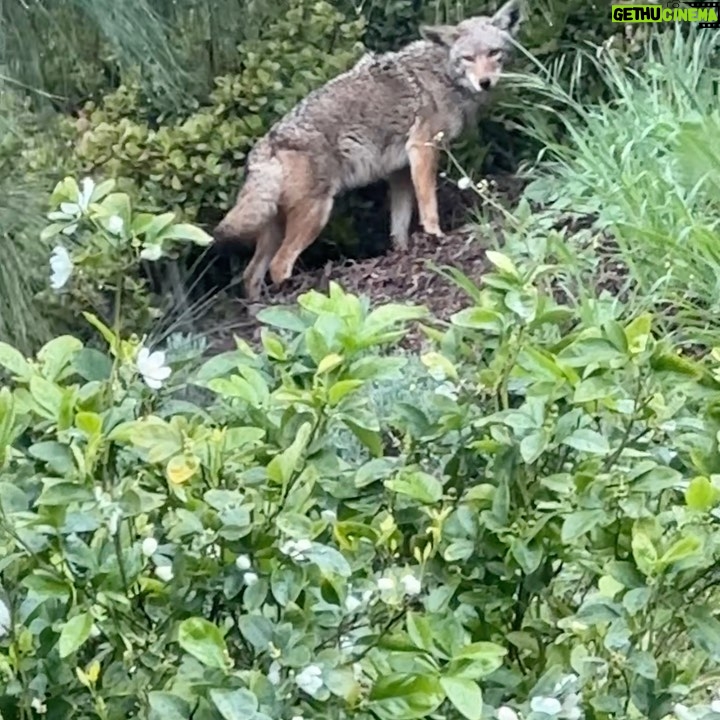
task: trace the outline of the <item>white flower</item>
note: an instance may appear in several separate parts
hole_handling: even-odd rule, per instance
[[[345,608],[348,613],[353,613],[359,609],[363,605],[362,601],[353,595],[348,595],[345,601]]]
[[[141,250],[140,257],[145,260],[152,261],[156,261],[162,257],[162,248],[161,244],[153,244],[147,245]]]
[[[309,695],[313,696],[323,687],[322,670],[318,665],[310,664],[295,677],[295,681],[298,687]]]
[[[115,536],[117,533],[119,525],[119,522],[122,517],[122,511],[116,508],[113,511],[108,521],[108,529],[111,536]]]
[[[469,188],[472,184],[470,179],[466,176],[463,176],[463,177],[459,179],[457,183],[457,187],[461,190],[465,190]]]
[[[85,177],[81,182],[81,191],[78,200],[78,204],[81,210],[86,210],[89,206],[91,197],[95,188],[94,180],[90,177]]]
[[[377,579],[377,586],[379,590],[384,591],[389,591],[394,589],[395,585],[395,581],[391,578],[383,578],[385,577]]]
[[[306,559],[306,555],[312,548],[312,541],[306,539],[302,539],[297,541],[291,540],[286,541],[280,548],[280,552],[293,558],[294,560],[299,561]]]
[[[578,681],[578,677],[575,673],[570,673],[570,674],[563,676],[555,685],[553,690],[554,694],[559,694],[565,691],[571,685]]]
[[[91,197],[95,188],[95,184],[92,178],[86,177],[81,182],[81,186],[76,202],[62,202],[59,210],[67,216],[77,218],[88,209]]]
[[[295,544],[295,551],[301,554],[308,553],[312,548],[312,542],[308,539],[299,539]]]
[[[158,544],[157,540],[153,537],[148,537],[143,540],[141,548],[143,555],[147,557],[151,557],[157,550]]]
[[[173,578],[173,574],[172,567],[168,565],[164,565],[155,568],[155,573],[158,578],[164,582],[170,582]]]
[[[339,638],[339,649],[343,652],[352,652],[355,646],[354,640],[346,635]]]
[[[281,668],[280,664],[276,661],[273,661],[270,666],[268,671],[267,678],[270,683],[274,685],[278,685],[281,680],[280,672]]]
[[[408,575],[403,576],[400,581],[403,586],[405,593],[410,596],[418,595],[421,591],[421,582],[411,574],[406,574]]]
[[[0,637],[6,636],[11,626],[11,619],[10,610],[8,606],[4,601],[0,599]]]
[[[560,713],[562,709],[561,703],[555,698],[541,696],[532,697],[530,704],[532,711],[550,715],[554,715]]]
[[[253,572],[246,572],[243,577],[245,584],[249,587],[254,585],[258,582],[259,578],[257,574]]]
[[[31,702],[31,708],[38,714],[45,714],[47,711],[47,707],[45,703],[39,698],[35,697]]]
[[[304,720],[304,717],[301,715],[296,715],[292,717],[291,720]]]
[[[324,510],[321,514],[321,518],[328,523],[333,523],[336,521],[337,517],[335,512],[331,510]]]
[[[67,250],[63,247],[59,245],[53,249],[50,259],[50,265],[52,272],[50,279],[50,284],[53,289],[58,290],[65,286],[71,275],[73,270],[73,264],[70,256]]]
[[[239,555],[236,559],[235,563],[237,568],[242,571],[249,570],[251,567],[251,563],[250,559],[248,555]]]
[[[107,230],[111,233],[115,235],[119,235],[123,232],[124,226],[124,222],[122,218],[117,215],[113,215],[108,219],[107,226]]]
[[[568,720],[580,720],[583,714],[579,706],[581,698],[580,694],[576,693],[570,693],[565,698],[562,704],[564,717]],[[565,690],[569,684],[573,683],[578,679],[576,675],[572,674],[562,679],[558,684]]]
[[[141,347],[138,353],[136,362],[137,368],[146,384],[153,389],[159,389],[165,380],[167,380],[171,373],[171,369],[165,364],[165,352],[161,351],[156,351],[151,353],[149,349],[145,347]]]
[[[497,720],[519,720],[519,716],[513,709],[508,706],[502,706],[496,710],[496,714]]]

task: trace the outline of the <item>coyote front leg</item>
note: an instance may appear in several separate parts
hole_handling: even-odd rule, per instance
[[[417,198],[421,225],[426,233],[439,237],[443,237],[439,222],[437,198],[437,173],[439,152],[432,144],[430,139],[425,140],[418,137],[411,137],[407,145],[412,180]]]

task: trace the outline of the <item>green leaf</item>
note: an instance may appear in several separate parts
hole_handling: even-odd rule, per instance
[[[694,535],[690,535],[676,541],[663,555],[658,562],[658,566],[663,568],[686,559],[698,553],[702,545],[701,539]]]
[[[210,696],[217,709],[225,720],[249,720],[258,709],[258,699],[253,693],[245,689],[230,690],[220,689],[211,689]]]
[[[686,619],[690,632],[690,638],[697,647],[708,654],[714,663],[720,662],[720,622],[712,615],[716,608],[711,609],[704,605],[696,604],[686,610]]]
[[[227,651],[221,631],[212,623],[200,617],[193,617],[182,621],[178,629],[178,642],[185,652],[189,653],[204,665],[223,670],[227,668]]]
[[[688,507],[692,510],[707,512],[717,503],[717,492],[709,478],[702,476],[697,476],[690,482],[688,487],[685,492],[685,500]]]
[[[92,616],[88,613],[84,613],[75,616],[65,623],[61,631],[58,644],[59,656],[64,659],[75,652],[83,645],[90,635],[93,623]]]
[[[653,680],[657,679],[658,673],[658,668],[656,660],[650,653],[642,651],[632,653],[628,659],[628,667],[637,674],[649,680]]]
[[[299,429],[296,437],[292,444],[282,452],[277,455],[268,463],[267,470],[268,477],[273,481],[279,484],[285,485],[291,480],[298,467],[302,455],[306,448],[309,441],[312,430],[310,423],[304,423]]]
[[[607,455],[610,451],[609,445],[606,439],[597,432],[586,428],[579,428],[561,442],[561,443],[580,451],[600,455]]]
[[[563,523],[561,535],[562,542],[567,544],[571,543],[591,530],[599,524],[605,519],[606,515],[605,510],[596,509],[577,511],[567,516]]]
[[[481,641],[465,646],[455,656],[447,668],[447,675],[457,678],[459,677],[477,681],[491,674],[502,666],[504,657],[507,653],[506,649],[494,643]]]
[[[379,432],[373,429],[364,426],[346,416],[342,418],[345,424],[355,436],[370,452],[373,457],[377,458],[382,457],[384,449],[383,441]]]
[[[113,332],[93,314],[88,312],[82,312],[83,316],[87,322],[97,329],[106,341],[111,350],[115,352],[118,344],[118,340]]]
[[[646,577],[652,575],[659,557],[650,537],[645,533],[641,531],[637,531],[633,533],[631,545],[634,558],[638,568]]]
[[[338,367],[344,362],[344,358],[342,355],[335,353],[330,353],[323,358],[318,364],[316,374],[322,375],[332,371]]]
[[[646,313],[636,318],[625,327],[625,334],[627,341],[630,354],[634,355],[642,352],[646,349],[652,325],[652,314]]]
[[[423,365],[431,371],[438,370],[447,378],[454,380],[458,380],[458,374],[455,365],[441,353],[433,351],[423,354],[420,359]]]
[[[68,335],[64,335],[54,338],[47,343],[37,352],[37,359],[41,363],[43,376],[48,380],[53,382],[61,378],[63,372],[66,368],[73,360],[74,356],[83,348],[82,342],[74,337]]]
[[[14,376],[23,381],[27,381],[33,374],[33,369],[20,352],[5,342],[0,342],[0,367],[4,367],[8,371]]]
[[[154,241],[158,242],[168,240],[187,240],[199,246],[209,246],[213,241],[213,237],[198,227],[187,223],[178,223],[167,228],[158,234]]]
[[[191,713],[191,708],[188,702],[184,699],[178,696],[168,692],[158,691],[150,691],[148,694],[148,702],[150,711],[149,716],[149,720],[188,720]]]
[[[342,554],[337,550],[331,547],[315,544],[306,554],[307,558],[318,566],[322,573],[326,576],[336,575],[347,578],[352,575],[352,571],[348,562]]]
[[[503,316],[495,311],[479,307],[465,308],[459,312],[452,315],[450,319],[451,323],[461,328],[465,328],[475,330],[483,330],[495,334],[501,334],[504,329],[504,323]]]
[[[540,428],[523,438],[520,444],[520,452],[524,462],[527,464],[531,464],[537,461],[542,455],[547,448],[549,443],[549,437],[547,432],[544,428]]]
[[[516,279],[520,279],[520,276],[517,268],[511,259],[504,254],[497,251],[489,250],[486,253],[486,258],[499,270],[503,273],[511,276]]]
[[[407,472],[398,477],[390,479],[385,481],[385,487],[390,490],[399,494],[405,495],[421,503],[429,505],[437,503],[442,499],[443,493],[443,487],[439,480],[432,476],[422,471],[417,471],[413,472]]]
[[[380,677],[370,692],[368,709],[376,716],[382,720],[419,720],[435,712],[446,698],[438,678],[430,675],[408,674],[388,674]]]
[[[483,701],[481,689],[477,684],[471,680],[461,678],[447,677],[443,677],[440,682],[449,700],[462,715],[469,720],[482,720],[483,710]]]
[[[298,313],[298,312],[287,308],[277,307],[264,308],[258,312],[256,317],[261,322],[265,324],[283,329],[297,332],[301,332],[305,330],[307,326]]]

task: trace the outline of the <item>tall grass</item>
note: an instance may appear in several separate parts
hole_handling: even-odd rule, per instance
[[[13,164],[15,157],[13,150],[17,147],[20,134],[26,130],[21,121],[24,116],[20,103],[15,103],[10,92],[0,85],[0,340],[11,343],[25,352],[30,352],[50,336],[50,324],[47,313],[34,301],[37,291],[48,284],[49,272],[47,247],[39,240],[43,224],[43,202],[51,190],[45,179],[22,176]]]
[[[720,325],[720,88],[720,34],[713,30],[672,31],[652,36],[645,43],[642,63],[634,67],[627,65],[622,56],[609,53],[580,52],[576,60],[576,76],[580,76],[588,62],[596,66],[607,87],[606,101],[586,106],[556,80],[558,67],[519,82],[542,98],[535,109],[546,116],[528,119],[527,132],[546,145],[530,193],[559,209],[597,215],[597,226],[613,235],[638,287],[638,301],[656,309],[665,308],[686,342],[717,342]],[[548,129],[547,114],[559,119],[567,133],[561,144]]]

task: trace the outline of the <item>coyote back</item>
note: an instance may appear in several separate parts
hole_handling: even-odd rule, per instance
[[[252,300],[259,296],[268,267],[274,284],[289,278],[298,257],[318,236],[328,220],[336,195],[385,178],[389,184],[391,232],[395,246],[405,250],[416,200],[423,231],[441,238],[436,195],[436,185],[439,151],[434,140],[441,133],[449,140],[455,139],[472,120],[499,79],[520,22],[519,0],[510,0],[492,16],[472,17],[456,25],[421,27],[421,39],[396,52],[364,55],[355,66],[311,93],[269,130],[248,155],[245,182],[233,207],[214,230],[216,240],[256,243],[255,253],[243,275],[245,295]]]

